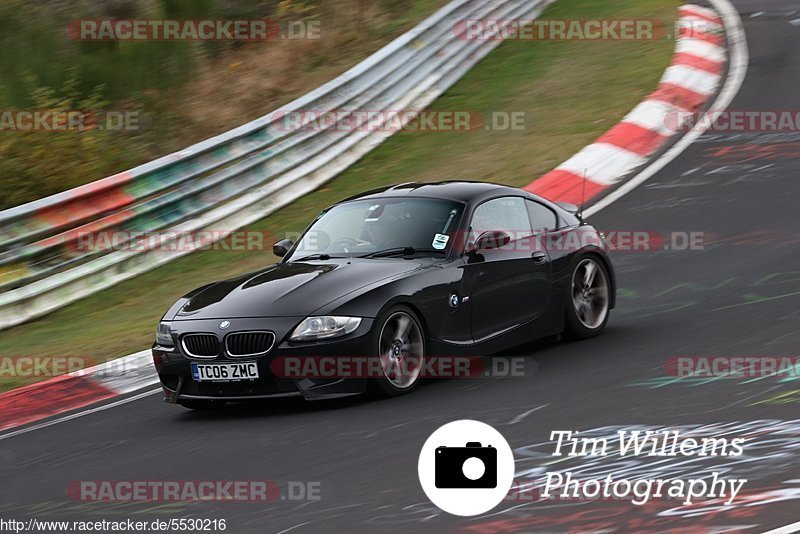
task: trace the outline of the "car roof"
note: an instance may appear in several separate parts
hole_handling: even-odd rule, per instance
[[[460,181],[443,181],[430,183],[412,182],[399,184],[372,190],[347,198],[341,202],[356,200],[410,196],[453,200],[466,203],[473,199],[484,195],[490,192],[503,193],[514,195],[518,195],[525,192],[517,188],[486,182]]]

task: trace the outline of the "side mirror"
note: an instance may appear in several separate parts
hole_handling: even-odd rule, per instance
[[[273,254],[279,257],[284,257],[292,247],[294,243],[289,239],[285,239],[275,243],[273,246]]]
[[[467,252],[471,254],[476,253],[482,250],[489,250],[501,248],[508,244],[511,240],[510,235],[502,231],[488,231],[481,234],[473,246]]]

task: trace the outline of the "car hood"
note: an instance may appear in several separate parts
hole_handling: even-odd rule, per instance
[[[419,269],[423,264],[413,260],[374,260],[349,259],[345,260],[280,263],[259,271],[199,288],[176,303],[165,318],[174,320],[215,319],[254,317],[306,316],[335,299],[373,283]]]

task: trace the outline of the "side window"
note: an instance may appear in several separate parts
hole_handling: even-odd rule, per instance
[[[558,227],[557,216],[553,211],[538,202],[527,200],[526,202],[531,223],[531,228],[534,234],[540,234],[544,232],[556,229]]]
[[[484,232],[491,231],[503,231],[509,234],[513,241],[526,237],[530,235],[530,222],[525,204],[525,200],[519,197],[502,197],[485,202],[476,208],[471,224],[471,233],[470,237],[473,241]]]

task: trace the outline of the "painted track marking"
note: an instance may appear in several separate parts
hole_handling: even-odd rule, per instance
[[[95,413],[103,411],[147,397],[158,393],[162,393],[162,388],[148,391],[104,405],[74,413],[69,415],[17,430],[0,435],[0,441],[12,437],[55,425],[60,423],[65,422]]]

